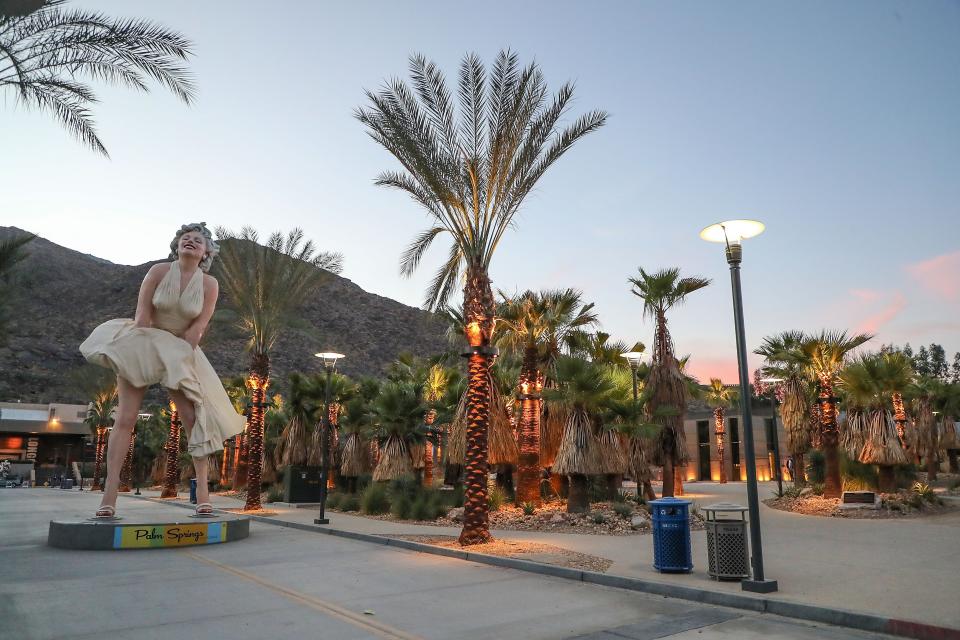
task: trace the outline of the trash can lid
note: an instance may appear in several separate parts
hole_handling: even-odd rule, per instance
[[[651,501],[647,504],[660,506],[663,505],[667,506],[672,505],[688,505],[692,504],[692,501],[679,498],[671,497],[662,498]]]
[[[746,507],[732,503],[724,502],[719,502],[702,508],[705,511],[733,512],[737,511],[744,512],[748,510],[748,507]]]

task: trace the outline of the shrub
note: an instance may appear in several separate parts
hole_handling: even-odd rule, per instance
[[[437,505],[438,501],[436,497],[428,493],[423,493],[414,500],[410,508],[410,518],[414,520],[432,520],[436,519]]]
[[[269,488],[267,492],[266,502],[269,503],[278,502],[282,501],[283,497],[283,490],[282,486],[274,485]]]
[[[536,508],[534,504],[530,502],[525,502],[522,504],[523,514],[529,516],[535,513]]]
[[[912,489],[913,493],[924,501],[932,503],[936,501],[936,497],[933,488],[927,484],[918,482],[915,482]]]
[[[825,488],[824,482],[815,482],[810,485],[814,494],[819,496],[823,495]]]
[[[333,509],[339,509],[343,494],[337,492],[333,492],[328,495],[326,500],[325,507]]]
[[[620,490],[612,498],[613,503],[627,503],[633,499],[633,494]]]
[[[951,491],[955,489],[960,488],[960,478],[954,478],[954,479],[950,481],[948,487]]]
[[[413,476],[407,476],[390,481],[389,486],[390,497],[394,500],[404,495],[411,503],[423,490],[422,486]]]
[[[344,494],[340,503],[340,510],[346,512],[355,512],[359,510],[360,506],[360,496],[355,493],[351,494]]]
[[[625,519],[631,518],[633,514],[633,507],[627,503],[618,503],[613,506],[614,512],[621,517]]]
[[[850,459],[845,455],[841,455],[840,460],[841,473],[844,490],[856,491],[863,490],[872,490],[878,488],[878,472],[876,466],[862,463]]]
[[[784,497],[793,498],[799,498],[800,494],[804,487],[803,485],[794,484],[793,486],[784,490],[783,495]]]
[[[807,480],[812,484],[821,484],[825,482],[825,459],[822,452],[814,450],[809,452],[807,459]]]
[[[604,514],[599,512],[595,512],[592,516],[593,522],[597,524],[603,524],[606,520]]]
[[[451,491],[443,493],[449,494],[449,506],[452,508],[458,508],[464,506],[464,490],[463,486],[457,486]]]
[[[900,465],[895,468],[895,479],[897,487],[909,487],[917,480],[917,470],[915,465]]]
[[[412,502],[406,495],[400,494],[400,495],[392,497],[390,511],[393,516],[399,519],[409,519],[411,510]]]
[[[507,497],[503,490],[498,487],[493,487],[488,493],[488,506],[490,511],[496,511],[500,509],[503,504],[507,501]]]
[[[372,483],[363,491],[360,503],[361,511],[366,514],[375,515],[383,514],[389,512],[391,507],[390,500],[386,486],[381,483]]]

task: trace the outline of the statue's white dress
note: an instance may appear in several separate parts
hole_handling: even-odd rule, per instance
[[[202,270],[198,269],[182,292],[180,290],[181,274],[178,261],[173,261],[168,272],[158,285],[153,296],[154,315],[151,328],[139,328],[131,319],[114,319],[99,325],[80,346],[80,351],[88,361],[111,369],[135,387],[145,387],[158,383],[167,388],[181,391],[195,405],[196,421],[188,440],[188,452],[195,457],[201,457],[223,449],[223,441],[242,432],[246,420],[235,411],[216,373],[199,347],[194,350],[181,336],[203,309],[204,293]]]

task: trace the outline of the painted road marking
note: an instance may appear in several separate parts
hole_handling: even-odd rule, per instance
[[[314,596],[272,583],[257,576],[232,566],[215,561],[190,551],[183,551],[187,556],[280,594],[294,601],[320,611],[379,637],[388,640],[424,640],[423,638],[392,627],[362,614],[359,614]]]

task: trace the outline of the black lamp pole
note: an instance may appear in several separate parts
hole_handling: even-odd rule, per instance
[[[765,580],[763,562],[761,532],[759,518],[759,506],[751,405],[751,388],[747,362],[740,276],[740,264],[742,260],[742,247],[739,242],[727,243],[726,250],[727,261],[730,267],[740,383],[741,405],[741,416],[744,427],[745,451],[747,470],[747,486],[753,579],[742,581],[742,590],[760,593],[769,593],[778,590],[777,580]]]
[[[315,524],[328,524],[330,520],[325,517],[325,505],[327,497],[328,457],[329,429],[329,419],[330,389],[332,373],[332,366],[327,366],[326,371],[326,378],[324,408],[322,423],[321,472],[320,486],[320,506],[319,517],[314,520]]]

